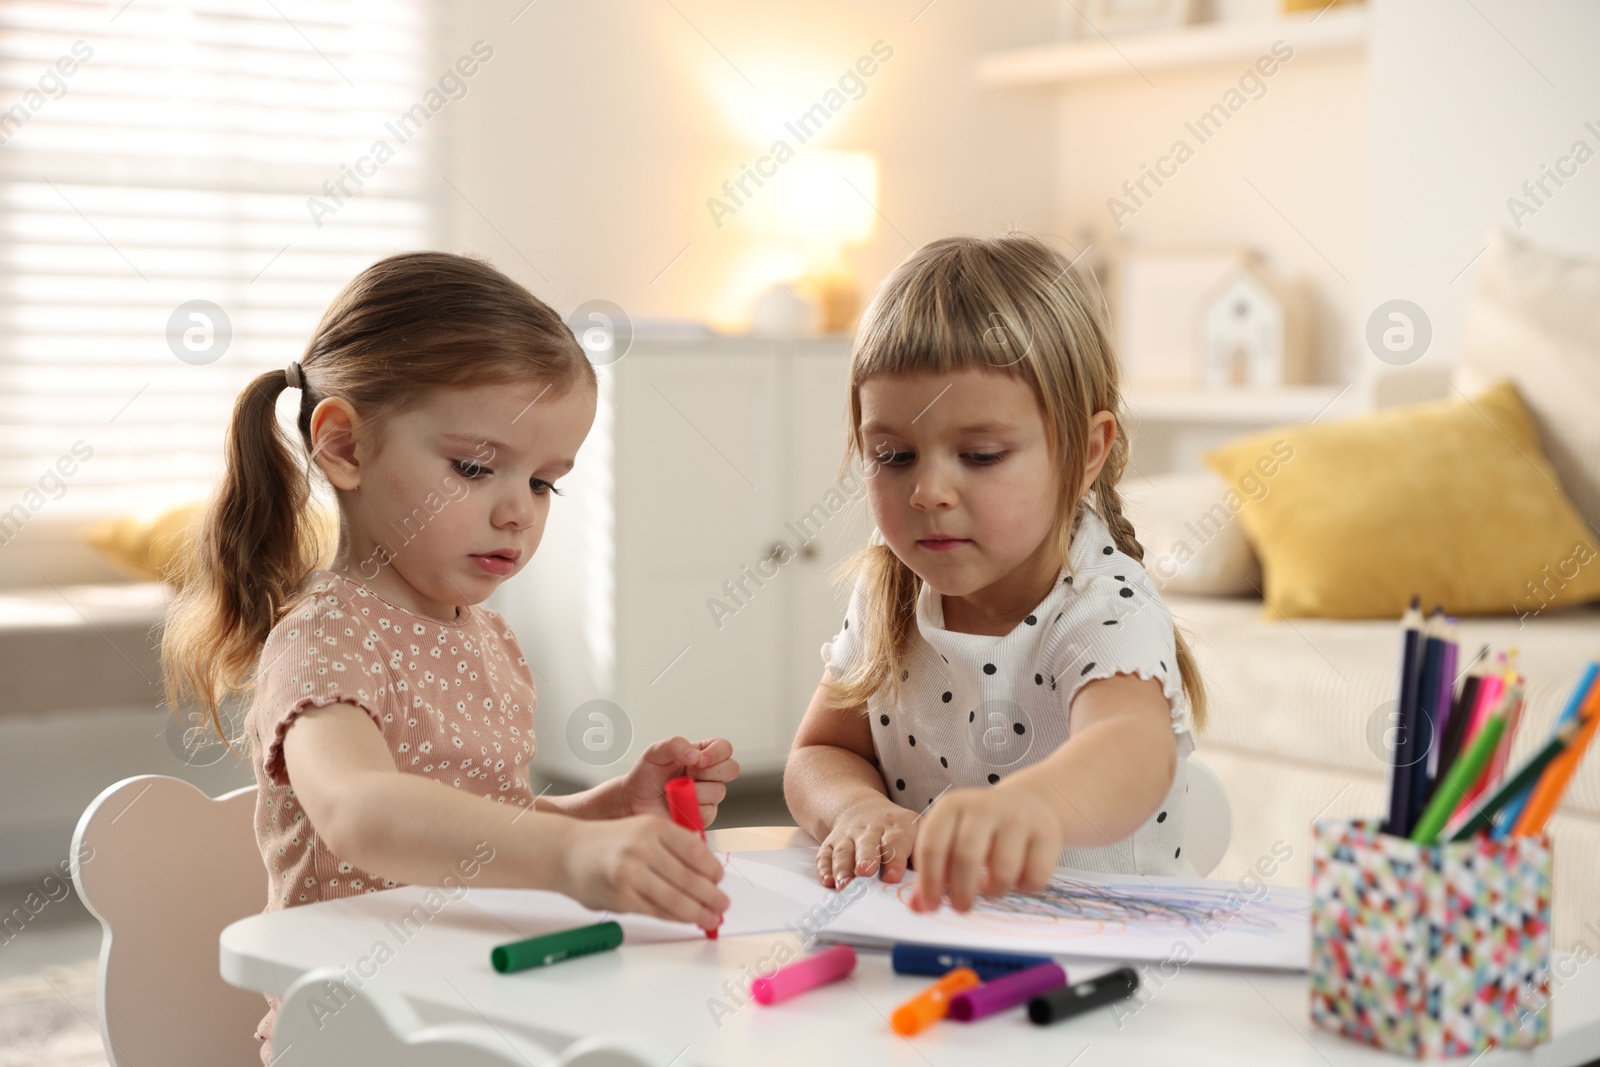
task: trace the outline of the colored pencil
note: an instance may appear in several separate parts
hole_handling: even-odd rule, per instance
[[[1505,653],[1497,653],[1495,665],[1485,673],[1482,683],[1480,684],[1476,707],[1467,727],[1467,736],[1468,740],[1480,730],[1502,695],[1505,681]]]
[[[1589,662],[1556,723],[1556,731],[1579,718],[1582,706],[1600,673],[1600,659]],[[1494,834],[1497,839],[1504,840],[1515,826],[1532,793],[1530,785],[1509,802],[1496,817]]]
[[[1506,668],[1497,680],[1499,684],[1495,693],[1495,704],[1491,705],[1491,710],[1504,712],[1506,724],[1498,743],[1496,753],[1492,753],[1484,774],[1473,784],[1454,812],[1454,818],[1464,818],[1485,791],[1494,787],[1489,778],[1497,753],[1504,745],[1520,714],[1520,704],[1507,704],[1504,698],[1521,678],[1514,668]],[[1512,662],[1509,656],[1507,662]]]
[[[1414,595],[1402,619],[1402,644],[1398,691],[1397,716],[1399,728],[1394,746],[1389,751],[1389,807],[1383,830],[1393,836],[1404,836],[1401,820],[1410,797],[1410,782],[1402,767],[1407,731],[1407,703],[1414,700],[1418,684],[1418,654],[1424,622],[1420,610],[1420,597]]]
[[[1525,701],[1519,701],[1510,711],[1506,728],[1483,782],[1482,791],[1492,791],[1498,789],[1502,783],[1505,772],[1509,764],[1512,746],[1521,721]],[[1525,685],[1526,679],[1519,674],[1515,680]]]
[[[1417,697],[1408,735],[1407,762],[1410,768],[1409,785],[1410,793],[1406,817],[1401,830],[1402,835],[1409,833],[1426,807],[1430,790],[1428,758],[1433,746],[1434,732],[1433,727],[1440,679],[1442,672],[1446,625],[1441,605],[1437,605],[1428,620],[1428,628],[1422,652],[1422,663]]]
[[[1512,833],[1517,836],[1542,833],[1546,822],[1557,805],[1600,726],[1600,685],[1592,685],[1580,711],[1583,724],[1579,735],[1555,761],[1550,764],[1535,786],[1525,809],[1520,816]]]
[[[1587,665],[1579,681],[1557,721],[1558,727],[1581,717],[1583,708],[1592,688],[1600,678],[1600,656]]]
[[[1476,809],[1472,817],[1449,838],[1453,841],[1464,840],[1493,826],[1495,817],[1505,805],[1528,789],[1552,761],[1564,751],[1579,734],[1583,725],[1579,720],[1565,723],[1536,755],[1528,761],[1492,796]]]
[[[1441,743],[1439,767],[1447,768],[1456,760],[1467,737],[1482,682],[1489,665],[1490,648],[1486,643],[1470,666],[1460,693],[1456,700]]]
[[[1504,692],[1505,680],[1503,668],[1505,656],[1500,652],[1494,668],[1485,675],[1478,689],[1476,706],[1471,714],[1461,746],[1461,752],[1467,750],[1481,731],[1492,711],[1497,707]],[[1463,798],[1454,815],[1461,816],[1470,805],[1469,800]]]
[[[1436,692],[1433,741],[1428,754],[1429,783],[1428,794],[1430,798],[1441,768],[1449,765],[1441,763],[1443,742],[1453,711],[1453,701],[1459,653],[1459,627],[1455,618],[1447,616],[1443,663],[1439,685]]]
[[[1506,717],[1497,711],[1487,721],[1463,754],[1446,772],[1432,801],[1417,822],[1410,836],[1412,841],[1423,844],[1432,844],[1444,828],[1457,802],[1482,775],[1505,727]]]

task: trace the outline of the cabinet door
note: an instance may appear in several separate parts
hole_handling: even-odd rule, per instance
[[[759,576],[788,487],[780,406],[780,362],[770,345],[751,344],[720,355],[688,345],[670,354],[633,354],[617,365],[616,444],[617,701],[634,725],[636,753],[655,738],[680,734],[693,740],[711,736],[729,737],[743,768],[754,772],[781,768],[790,737],[781,701],[787,667],[782,652],[787,599],[781,584]]]
[[[846,443],[848,408],[848,345],[842,343],[811,346],[790,361],[789,420],[791,427],[793,484],[784,533],[792,544],[800,534],[809,537],[792,566],[790,584],[793,600],[786,643],[790,677],[784,695],[793,734],[822,676],[820,646],[838,631],[848,599],[848,586],[842,583],[838,567],[865,544],[872,524],[859,471],[840,485],[839,470]]]

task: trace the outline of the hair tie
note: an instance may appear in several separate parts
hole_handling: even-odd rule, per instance
[[[289,363],[285,370],[285,377],[288,388],[304,389],[304,380],[301,365],[296,361]]]

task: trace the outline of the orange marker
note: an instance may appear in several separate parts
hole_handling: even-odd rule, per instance
[[[1600,726],[1600,683],[1593,685],[1579,713],[1585,724],[1572,744],[1548,766],[1534,787],[1526,808],[1522,813],[1513,832],[1515,836],[1541,833],[1549,817],[1554,810]]]
[[[915,997],[898,1007],[891,1015],[891,1025],[898,1034],[909,1037],[946,1017],[950,999],[956,994],[980,985],[980,978],[972,968],[960,967],[950,971]]]

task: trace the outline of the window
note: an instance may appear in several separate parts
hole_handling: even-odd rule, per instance
[[[434,245],[436,212],[428,137],[408,144],[431,111],[416,106],[449,59],[434,59],[431,0],[0,0],[0,545],[49,512],[51,520],[128,512],[201,498],[221,471],[223,435],[234,397],[250,377],[298,358],[325,305],[349,278],[384,253]]]

